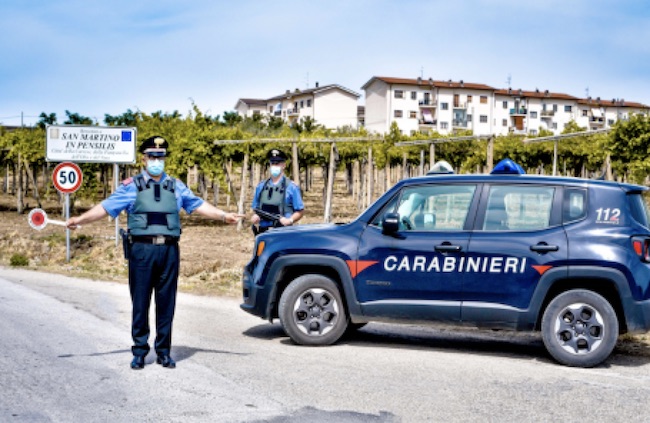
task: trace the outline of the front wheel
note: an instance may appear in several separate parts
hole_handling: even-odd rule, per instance
[[[544,312],[542,320],[542,337],[546,348],[553,358],[563,364],[575,367],[594,367],[607,359],[615,347],[619,331],[619,325],[617,316],[611,304],[602,296],[592,291],[577,289],[562,293],[551,301]]]
[[[338,287],[332,280],[324,276],[311,274],[299,277],[290,283],[281,296],[279,306],[279,315],[282,326],[287,335],[297,344],[308,345],[329,345],[335,342],[344,334],[348,324],[348,319]]]

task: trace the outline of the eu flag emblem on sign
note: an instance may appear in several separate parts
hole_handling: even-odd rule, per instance
[[[130,131],[122,131],[122,135],[121,140],[124,141],[128,142],[132,141],[132,132]]]

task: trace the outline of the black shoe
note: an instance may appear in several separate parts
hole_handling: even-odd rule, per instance
[[[157,358],[156,362],[164,367],[169,368],[175,368],[176,364],[174,360],[168,355],[159,355]]]
[[[136,370],[143,369],[145,365],[145,357],[143,356],[134,356],[134,357],[130,365],[132,369]]]

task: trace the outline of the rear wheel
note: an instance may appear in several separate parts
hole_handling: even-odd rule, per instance
[[[331,279],[321,275],[303,275],[290,283],[281,296],[279,306],[279,317],[284,330],[294,342],[304,345],[328,345],[334,343],[344,334],[348,324],[348,319],[338,287]]]
[[[619,329],[618,319],[612,306],[603,296],[591,291],[578,289],[565,292],[559,295],[550,302],[544,313],[542,321],[542,334],[545,347],[554,359],[563,364],[576,367],[593,367],[605,361],[614,349],[618,337]]]

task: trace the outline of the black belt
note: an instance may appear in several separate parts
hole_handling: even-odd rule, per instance
[[[176,245],[180,239],[177,237],[160,235],[154,236],[150,236],[144,235],[138,236],[132,235],[129,237],[131,242],[136,243],[144,243],[158,245]]]

